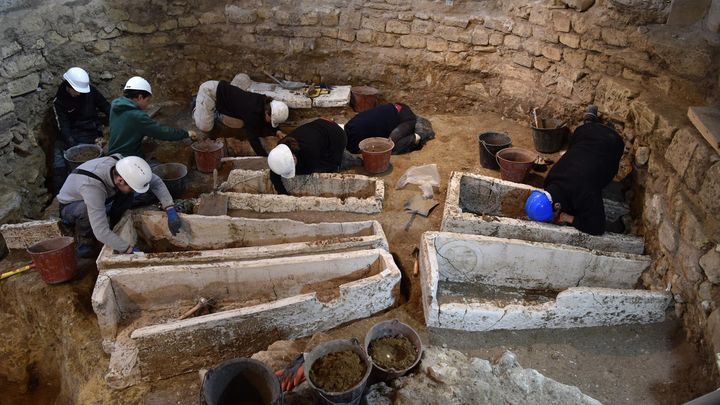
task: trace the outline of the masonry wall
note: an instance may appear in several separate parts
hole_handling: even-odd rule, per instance
[[[0,60],[0,223],[38,216],[48,197],[44,188],[46,154],[54,137],[48,109],[65,70],[77,64],[90,72],[92,82],[110,99],[118,96],[129,75],[142,75],[152,83],[156,101],[171,99],[188,101],[201,82],[210,79],[231,79],[237,72],[247,72],[254,80],[265,80],[261,68],[288,79],[359,85],[368,84],[382,89],[389,100],[404,100],[420,110],[465,113],[488,109],[523,120],[535,105],[564,118],[578,118],[587,103],[596,102],[606,114],[625,125],[623,133],[634,156],[636,182],[642,191],[636,207],[644,212],[641,227],[656,263],[643,282],[658,289],[671,284],[678,308],[692,337],[716,342],[720,352],[720,313],[715,309],[720,293],[720,258],[717,214],[720,204],[719,159],[684,117],[688,105],[703,105],[718,101],[718,62],[717,35],[720,10],[717,0],[710,1],[685,22],[667,16],[678,15],[681,2],[625,0],[600,0],[585,11],[551,7],[552,1],[454,1],[450,7],[445,1],[411,0],[296,1],[264,0],[224,2],[205,0],[102,1],[98,0],[58,1],[10,0],[0,4]],[[569,5],[592,2],[566,1]]]

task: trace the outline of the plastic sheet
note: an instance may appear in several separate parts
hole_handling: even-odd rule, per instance
[[[427,164],[429,165],[413,166],[406,171],[400,178],[396,184],[396,189],[401,189],[408,183],[417,185],[421,188],[423,197],[428,199],[433,197],[433,186],[439,187],[440,183],[440,176],[436,164]]]

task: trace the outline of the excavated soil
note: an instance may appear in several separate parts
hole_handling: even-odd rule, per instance
[[[70,158],[73,162],[85,162],[96,158],[100,156],[100,154],[97,150],[91,149],[86,149],[73,154]]]
[[[399,371],[409,368],[415,361],[417,357],[417,349],[407,337],[399,335],[397,336],[388,336],[376,339],[371,342],[368,349],[368,353],[375,364],[386,370],[394,370]]]
[[[366,371],[366,365],[362,360],[358,354],[351,350],[330,353],[318,359],[312,366],[310,372],[310,378],[315,386],[327,392],[343,392],[348,390],[358,384],[362,379]]]
[[[372,215],[332,212],[314,212],[275,214],[233,211],[229,214],[260,218],[282,217],[309,222],[331,222],[375,219],[381,222],[395,260],[403,274],[401,289],[403,296],[398,306],[380,314],[328,331],[327,335],[333,339],[363,336],[377,322],[396,318],[417,330],[424,344],[443,345],[486,359],[496,358],[506,350],[516,352],[520,363],[560,382],[577,386],[585,393],[607,404],[679,404],[715,389],[717,381],[709,362],[685,336],[676,319],[670,313],[668,321],[650,325],[632,325],[564,330],[500,331],[469,333],[445,330],[428,330],[424,325],[419,278],[412,275],[413,261],[412,253],[424,231],[440,229],[442,210],[434,210],[429,217],[417,217],[408,231],[403,229],[410,216],[403,211],[404,202],[420,191],[411,184],[400,190],[393,189],[397,180],[411,166],[437,162],[442,181],[434,196],[443,205],[451,171],[467,171],[499,178],[499,172],[479,167],[477,134],[488,131],[509,133],[515,146],[532,148],[531,130],[527,126],[492,113],[481,113],[470,116],[434,115],[428,111],[419,113],[432,121],[437,137],[420,150],[407,155],[392,155],[392,169],[379,176],[387,182],[382,214]],[[128,404],[196,404],[201,382],[195,372],[151,383],[144,382],[123,390],[111,390],[103,379],[108,367],[109,356],[103,352],[96,318],[89,302],[97,274],[92,261],[84,261],[82,275],[75,281],[54,286],[44,285],[35,271],[26,272],[0,282],[0,357],[0,374],[10,382],[1,381],[0,403],[64,404],[79,403]],[[188,190],[209,190],[212,186],[212,177],[190,169]],[[0,263],[2,271],[12,270],[25,262],[5,259]],[[179,121],[167,124],[188,127],[192,120],[188,109]],[[525,182],[534,186],[542,186],[542,175],[533,172]],[[354,113],[343,109],[333,117],[345,123]],[[168,151],[170,157],[191,156],[187,150]],[[557,161],[558,153],[542,156]],[[359,167],[351,172],[364,174]],[[320,114],[315,109],[305,114]]]

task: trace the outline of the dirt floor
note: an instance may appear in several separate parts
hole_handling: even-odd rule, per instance
[[[412,274],[413,262],[411,254],[423,231],[439,230],[448,180],[452,171],[465,171],[498,177],[500,172],[480,168],[477,134],[488,131],[509,133],[515,146],[532,149],[531,131],[526,124],[509,120],[491,112],[469,116],[447,115],[428,115],[438,136],[421,150],[405,155],[392,157],[390,170],[378,176],[385,181],[385,202],[382,214],[316,213],[261,214],[235,211],[231,215],[261,218],[280,216],[310,222],[376,219],[381,222],[390,244],[390,250],[403,273],[402,287],[403,301],[399,306],[383,313],[327,332],[333,337],[364,337],[372,325],[380,320],[396,318],[418,329],[424,343],[449,347],[486,359],[496,358],[506,350],[516,352],[521,366],[534,368],[559,382],[577,386],[585,393],[607,404],[678,404],[715,389],[706,361],[685,338],[670,310],[666,322],[652,325],[573,329],[569,330],[498,331],[483,333],[472,333],[443,330],[426,330],[420,303],[420,285]],[[38,367],[43,370],[34,373],[34,387],[15,387],[0,379],[0,386],[7,395],[0,395],[0,403],[53,403],[53,397],[64,383],[63,392],[79,399],[83,403],[196,404],[200,381],[193,373],[147,385],[143,384],[121,391],[111,391],[101,379],[107,369],[108,356],[101,352],[99,333],[89,300],[97,273],[90,268],[80,280],[54,287],[43,286],[37,275],[30,272],[13,277],[0,284],[0,307],[33,304],[22,302],[24,293],[28,293],[38,300],[35,312],[64,301],[61,296],[73,295],[77,299],[57,326],[73,331],[70,340],[57,331],[47,336],[33,334],[33,346],[27,353],[39,353],[41,344],[52,347],[61,341],[64,348],[54,364],[39,365],[36,358],[24,358],[26,367]],[[395,185],[401,175],[412,166],[436,162],[443,182],[435,191],[435,197],[440,203],[427,218],[417,216],[408,231],[403,230],[411,216],[403,211],[403,204],[420,190],[415,184],[396,191]],[[164,115],[177,121],[178,126],[190,126],[189,110],[181,114],[171,109]],[[349,110],[333,110],[331,115],[344,123],[353,113]],[[532,173],[525,182],[540,187],[543,173]],[[14,268],[21,260],[0,261],[0,268],[4,271]],[[68,378],[66,372],[77,372],[83,377]],[[290,117],[297,121],[316,112]],[[545,156],[556,162],[559,154]],[[198,191],[206,187],[187,187]],[[362,168],[353,171],[364,175]],[[208,178],[200,176],[207,186]],[[61,398],[58,403],[66,403],[67,399]],[[166,156],[181,156],[174,152]]]

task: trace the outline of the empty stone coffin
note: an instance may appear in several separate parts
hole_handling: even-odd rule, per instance
[[[649,323],[663,321],[670,297],[668,293],[633,289],[640,275],[650,265],[650,260],[645,256],[622,253],[600,252],[572,246],[444,232],[427,232],[423,235],[420,254],[421,283],[426,324],[431,327],[475,331],[502,329],[568,328],[636,323]]]
[[[178,264],[203,263],[232,260],[252,260],[266,258],[377,248],[388,249],[387,240],[380,224],[376,221],[308,224],[288,219],[256,219],[221,216],[181,215],[183,226],[181,232],[174,236],[169,231],[165,213],[157,211],[137,211],[126,215],[114,229],[126,240],[131,241],[143,251],[143,255],[115,254],[110,246],[104,246],[97,260],[98,269],[102,271],[113,268],[121,268]]]
[[[235,169],[230,172],[227,181],[220,185],[221,194],[228,195],[228,209],[248,210],[258,212],[330,211],[349,212],[372,214],[381,212],[384,198],[384,182],[379,179],[360,175],[327,173],[317,173],[310,175],[300,175],[290,179],[283,179],[284,186],[291,195],[277,195],[269,179],[269,170],[251,170]]]
[[[564,244],[604,251],[641,254],[645,251],[643,238],[632,235],[609,233],[599,236],[590,235],[579,231],[573,227],[528,220],[524,210],[525,201],[534,188],[530,186],[485,176],[461,172],[453,172],[448,188],[441,230],[446,231],[519,239],[533,241]]]
[[[350,321],[367,317],[395,304],[399,294],[400,272],[389,253],[382,249],[368,250],[239,262],[229,261],[207,264],[178,265],[108,270],[98,276],[92,298],[92,304],[98,318],[104,349],[111,354],[110,369],[106,379],[112,387],[121,388],[143,380],[160,379],[214,365],[225,359],[251,355],[277,340],[298,338],[329,329]],[[215,300],[212,313],[182,320],[177,319],[198,302],[199,297]]]

